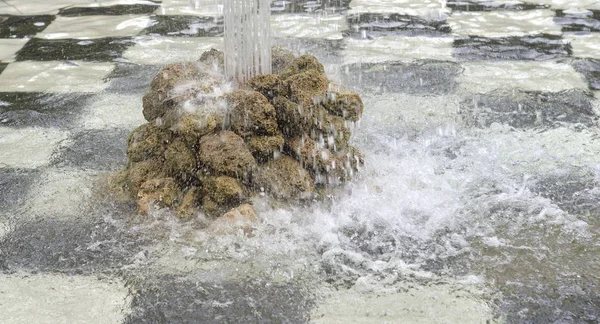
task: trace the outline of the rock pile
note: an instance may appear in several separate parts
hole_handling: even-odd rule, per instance
[[[347,143],[351,134],[350,125],[361,117],[364,105],[356,93],[329,91],[329,81],[325,75],[323,66],[313,56],[307,55],[296,57],[284,50],[274,50],[273,69],[277,74],[256,76],[234,90],[225,81],[222,73],[224,53],[214,50],[203,53],[199,61],[167,65],[153,79],[150,92],[143,97],[143,114],[148,123],[136,128],[128,139],[128,165],[119,175],[120,183],[133,198],[137,199],[139,212],[144,215],[151,208],[172,208],[183,218],[191,217],[200,209],[210,216],[217,217],[229,212],[237,213],[236,208],[246,210],[249,198],[254,194],[269,195],[284,201],[316,199],[321,188],[338,185],[350,179],[363,162],[361,153]]]

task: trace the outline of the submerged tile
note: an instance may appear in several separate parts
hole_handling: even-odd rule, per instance
[[[600,10],[556,10],[556,16],[554,20],[556,24],[561,25],[564,32],[596,32],[600,31]]]
[[[136,127],[146,122],[142,113],[142,94],[131,95],[123,94],[106,93],[95,97],[87,103],[85,108],[80,115],[77,125],[85,129],[96,129],[100,130],[104,129],[117,128],[123,129],[131,131]],[[114,117],[119,115],[119,119]]]
[[[143,30],[142,34],[153,34],[165,36],[179,36],[202,37],[209,37],[222,36],[224,31],[224,26],[222,17],[202,17],[179,15],[173,15],[163,16],[160,15],[152,17],[152,22],[150,26]]]
[[[133,45],[131,38],[117,38],[109,37],[107,38],[101,38],[90,40],[68,39],[46,39],[34,38],[27,43],[17,54],[17,61],[24,61],[30,60],[35,61],[60,61],[64,60],[75,61],[79,60],[84,61],[97,61],[101,62],[112,61],[121,57],[123,53],[128,47]]]
[[[349,4],[352,0],[330,0],[316,1],[310,0],[288,1],[271,0],[271,13],[276,14],[303,13],[322,12],[335,13],[347,11],[349,8]]]
[[[393,13],[354,13],[348,15],[348,22],[349,28],[346,34],[356,38],[370,38],[391,35],[419,35],[438,36],[446,34],[451,31],[450,27],[446,22],[446,16],[442,15],[435,17],[423,18],[416,16]]]
[[[48,15],[28,16],[14,16],[0,15],[0,38],[20,38],[31,37],[44,30],[48,27],[55,18],[55,16]],[[1,14],[1,7],[0,12]]]
[[[91,7],[69,7],[60,9],[58,14],[61,16],[69,17],[103,15],[135,15],[152,14],[160,4],[157,3],[153,3],[149,4],[141,4],[119,5]]]
[[[117,63],[115,68],[106,78],[110,85],[106,88],[106,92],[116,94],[124,94],[128,95],[135,94],[144,94],[150,88],[150,83],[161,67],[157,65],[145,65],[126,63]]]
[[[524,10],[547,9],[551,6],[547,4],[516,1],[508,0],[510,1],[502,0],[497,1],[481,0],[450,0],[445,4],[454,11],[452,12],[465,11],[490,11],[501,10],[520,11]]]
[[[46,0],[29,0],[25,1],[21,0],[3,0],[0,4],[0,14],[17,15],[54,15],[58,13],[59,9],[75,5],[89,5],[90,1],[88,0],[54,0],[50,1]]]
[[[271,27],[273,37],[308,38],[317,38],[330,40],[343,38],[342,32],[348,29],[345,16],[340,14],[327,14],[319,13],[317,14],[299,14],[275,15],[271,16]]]
[[[129,292],[124,283],[117,279],[106,279],[100,280],[95,276],[70,276],[58,274],[40,274],[34,275],[22,273],[7,275],[0,275],[0,309],[5,323],[36,323],[40,324],[61,323],[117,324],[122,322],[126,315],[128,306],[130,302]]]
[[[49,164],[51,155],[60,142],[67,138],[67,134],[60,130],[49,128],[22,128],[18,129],[6,127],[0,127],[0,168],[8,168],[31,169],[41,167]]]
[[[590,89],[595,90],[600,90],[600,59],[578,59],[573,61],[573,66],[579,73],[583,74],[587,81]]]
[[[469,126],[488,127],[493,123],[506,124],[514,128],[551,127],[558,127],[570,124],[578,124],[591,127],[596,125],[598,118],[592,104],[593,97],[590,93],[583,90],[568,90],[557,92],[549,92],[510,90],[505,89],[483,94],[470,95],[461,101],[460,108],[463,121]]]
[[[53,94],[30,92],[0,92],[0,125],[18,128],[25,127],[45,127],[68,128],[81,112],[85,102],[90,96],[89,94],[68,93],[64,94]]]
[[[27,200],[27,195],[33,184],[39,176],[40,172],[35,170],[22,169],[16,168],[0,168],[0,192],[3,192],[0,196],[0,211],[5,212],[14,211],[17,207],[21,207]]]
[[[103,79],[112,71],[115,65],[108,63],[70,62],[72,61],[63,62],[51,61],[47,62],[27,61],[10,63],[9,65],[0,76],[0,90],[7,92],[97,92],[105,89],[107,85]]]
[[[111,37],[120,37],[135,36],[145,28],[149,27],[152,22],[151,18],[147,16],[95,16],[73,17],[63,17],[59,16],[52,24],[42,32],[36,35],[36,37],[46,39],[87,39]]]
[[[1,63],[0,61],[0,74],[5,70],[8,65],[8,63]]]
[[[532,10],[530,11],[501,11],[479,12],[458,12],[449,17],[447,21],[451,28],[453,35],[462,36],[500,37],[520,36],[546,34],[561,35],[561,27],[554,23],[554,12],[550,10]]]
[[[439,0],[385,0],[381,1],[361,0],[352,0],[349,5],[351,9],[347,12],[352,15],[357,14],[368,13],[391,14],[409,15],[426,19],[441,19],[451,12],[446,8],[444,8]]]
[[[154,12],[158,15],[181,15],[204,16],[212,17],[217,16],[222,16],[223,12],[223,6],[214,0],[196,0],[192,1],[186,0],[163,0],[161,6]]]
[[[573,52],[573,56],[580,58],[593,58],[600,59],[600,33],[587,33],[583,34],[577,33],[565,33],[563,37],[570,43]]]
[[[0,62],[13,62],[15,59],[15,54],[30,40],[26,39],[0,39]]]
[[[214,37],[196,38],[198,37],[182,38],[174,38],[158,36],[146,36],[144,37],[139,37],[135,39],[135,46],[130,47],[123,55],[129,62],[146,65],[162,65],[172,63],[187,61],[195,61],[200,57],[201,53],[212,48],[223,49],[223,39]]]
[[[350,38],[345,40],[345,45],[342,54],[346,64],[363,62],[366,63],[372,63],[390,61],[409,61],[428,59],[432,60],[453,61],[452,50],[453,39],[449,37],[431,37],[419,36],[415,37],[399,36],[388,36],[372,39],[356,39]]]
[[[103,170],[114,171],[124,166],[126,162],[126,153],[127,139],[131,130],[115,128],[117,129],[107,128],[109,129],[100,129],[82,130],[72,136],[69,140],[62,143],[60,148],[54,151],[51,158],[51,164],[58,167],[62,167],[76,168],[86,170]]]
[[[563,40],[561,36],[556,35],[542,34],[542,35],[499,37],[492,38],[475,36],[462,36],[456,37],[453,44],[454,48],[453,55],[457,60],[464,61],[487,60],[545,60],[569,56],[572,54],[572,49],[568,42]]]
[[[384,93],[390,92],[427,95],[438,95],[452,93],[457,89],[458,85],[457,78],[463,70],[458,63],[429,60],[420,60],[410,63],[395,62],[373,63],[357,63],[342,66],[340,76],[342,84],[360,91],[366,90]]]

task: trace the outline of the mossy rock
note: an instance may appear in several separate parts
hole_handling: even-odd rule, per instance
[[[128,138],[127,154],[130,162],[138,162],[143,161],[152,157],[158,157],[163,155],[166,149],[167,144],[172,140],[172,134],[170,131],[161,129],[149,123],[147,123],[135,129]]]
[[[336,165],[335,158],[333,154],[328,149],[321,147],[312,139],[308,136],[304,136],[300,137],[296,137],[289,140],[286,144],[287,147],[291,153],[301,164],[304,168],[310,172],[313,177],[317,174],[327,173],[330,169]]]
[[[323,65],[312,55],[302,55],[291,62],[284,71],[281,72],[280,75],[282,79],[286,79],[294,75],[302,73],[311,70],[317,71],[316,72],[321,75],[324,75],[325,73]]]
[[[199,62],[201,62],[210,66],[215,65],[221,69],[224,69],[224,52],[214,49],[210,49],[210,50],[203,52],[200,57]]]
[[[177,138],[168,145],[164,155],[165,159],[165,166],[172,176],[178,177],[184,174],[195,174],[197,167],[196,155],[181,138]]]
[[[216,234],[235,234],[239,231],[241,231],[247,236],[252,237],[254,229],[253,225],[257,223],[258,217],[252,205],[248,204],[243,204],[231,209],[221,216],[213,221],[209,226],[207,230]]]
[[[298,104],[291,101],[287,98],[282,96],[279,96],[274,98],[272,102],[276,112],[277,123],[284,136],[289,137],[301,136],[305,131],[305,126],[307,122],[307,117],[302,113],[303,109]]]
[[[329,81],[326,76],[313,69],[293,75],[285,80],[289,91],[291,100],[300,104],[307,106],[317,101],[318,102],[322,101],[328,89]]]
[[[277,134],[278,128],[275,108],[269,102],[266,97],[259,92],[246,90],[238,90],[229,95],[231,102],[231,115],[230,119],[232,130],[239,135],[245,138],[252,136],[268,136]]]
[[[252,89],[259,92],[263,95],[268,99],[271,100],[275,97],[280,95],[287,96],[288,94],[284,86],[282,81],[278,75],[274,74],[266,74],[262,75],[259,75],[251,78],[247,81],[246,85]]]
[[[164,168],[163,160],[157,157],[155,157],[150,159],[130,164],[127,169],[127,179],[126,183],[128,190],[134,198],[140,189],[143,183],[151,179],[157,178],[161,178],[166,177],[167,173]]]
[[[210,134],[221,128],[223,122],[221,117],[215,114],[199,115],[201,114],[187,114],[178,119],[177,123],[173,125],[171,129],[175,135],[184,139],[187,144],[193,148],[196,148],[201,137],[205,135]]]
[[[281,155],[278,159],[274,159],[259,167],[253,180],[254,189],[258,191],[264,191],[268,194],[276,198],[284,200],[303,199],[308,199],[313,197],[314,189],[314,182],[308,171],[303,168],[295,159],[285,155]]]
[[[293,52],[282,47],[278,46],[272,46],[272,73],[278,74],[282,72],[289,67],[292,62],[296,59],[296,57]]]
[[[220,131],[220,132],[202,137],[199,142],[199,148],[198,161],[211,172],[215,175],[226,175],[234,177],[243,178],[256,166],[256,162],[244,141],[240,136],[230,131]]]
[[[351,92],[343,92],[339,93],[331,93],[326,96],[323,105],[330,113],[344,118],[351,121],[358,121],[361,117],[364,109],[364,105],[359,95],[355,93]]]
[[[247,139],[247,144],[251,152],[257,161],[263,162],[274,158],[274,155],[282,150],[285,141],[283,136],[281,134],[273,136],[254,136]]]
[[[235,178],[224,176],[217,177],[207,177],[202,179],[203,186],[202,189],[203,196],[202,201],[202,210],[208,215],[212,217],[219,217],[230,209],[244,202],[247,198],[246,190],[239,180]]]
[[[195,186],[191,186],[184,194],[182,200],[180,204],[177,209],[177,217],[183,220],[188,220],[198,213],[201,199],[202,195],[201,194],[201,189]]]
[[[138,212],[143,215],[148,213],[149,210],[153,207],[160,209],[160,208],[171,207],[176,207],[180,202],[182,197],[182,193],[174,179],[168,177],[166,178],[161,178],[151,179],[143,183],[137,195],[138,201]]]
[[[310,134],[311,138],[317,140],[323,137],[325,146],[333,152],[340,151],[346,149],[351,136],[351,130],[347,127],[347,122],[343,117],[328,115],[322,119],[322,122],[314,124]]]

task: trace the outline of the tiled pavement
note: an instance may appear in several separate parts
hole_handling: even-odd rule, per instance
[[[0,2],[0,233],[8,238],[0,247],[0,268],[9,271],[40,271],[91,274],[101,273],[128,264],[140,250],[137,241],[118,231],[112,234],[84,225],[73,233],[64,232],[59,225],[62,221],[77,227],[86,222],[84,209],[92,194],[88,178],[117,170],[125,163],[125,143],[128,133],[143,121],[141,114],[141,98],[155,72],[166,63],[196,59],[203,50],[222,47],[223,22],[214,0],[120,0],[104,1],[82,0],[5,0]],[[276,41],[297,51],[313,53],[324,62],[331,77],[342,84],[373,94],[391,93],[428,100],[433,97],[452,98],[457,106],[450,119],[461,115],[468,126],[487,127],[496,121],[519,129],[560,124],[596,125],[600,91],[600,2],[563,0],[495,1],[382,0],[378,1],[348,0],[299,1],[272,1],[272,25]],[[93,253],[77,252],[78,245],[53,245],[42,235],[32,242],[11,234],[13,221],[32,220],[19,230],[35,235],[49,228],[58,237],[76,237],[91,245],[105,240],[113,252],[107,264]],[[288,289],[263,291],[252,282],[241,284],[243,290],[291,299],[301,293]],[[523,103],[527,106],[521,117],[507,117],[502,108]],[[304,304],[290,314],[293,323],[303,321]],[[162,315],[167,322],[177,316],[176,310],[167,308]],[[150,319],[141,315],[127,318],[132,324]],[[501,91],[517,89],[520,99],[515,99]],[[123,240],[134,247],[116,246],[114,240]],[[141,299],[136,306],[152,308]],[[19,247],[21,254],[6,250]],[[106,303],[114,302],[108,293]],[[183,281],[183,290],[191,284]],[[14,280],[0,277],[0,282]],[[195,296],[182,296],[193,301]],[[217,295],[214,290],[204,294]]]

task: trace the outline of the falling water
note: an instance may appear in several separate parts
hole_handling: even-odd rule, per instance
[[[225,35],[225,72],[228,77],[239,82],[243,82],[253,76],[261,74],[267,74],[271,72],[271,62],[270,1],[268,0],[224,0]]]

